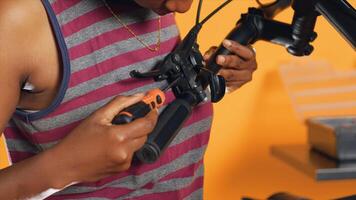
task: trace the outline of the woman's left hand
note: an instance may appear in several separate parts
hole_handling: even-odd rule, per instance
[[[243,85],[252,80],[252,74],[257,68],[256,56],[254,50],[250,47],[244,46],[234,41],[228,40],[224,40],[223,44],[225,48],[232,52],[232,55],[218,55],[216,63],[222,66],[221,71],[220,69],[219,74],[225,78],[228,92],[232,92],[239,88]],[[212,54],[216,51],[217,47],[212,47],[204,54],[204,60],[208,61]]]

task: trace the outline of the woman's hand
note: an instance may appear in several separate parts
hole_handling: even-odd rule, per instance
[[[216,63],[222,66],[221,70],[219,71],[219,75],[223,76],[226,81],[228,92],[232,92],[239,88],[243,85],[252,80],[253,73],[257,68],[256,56],[254,50],[250,47],[244,46],[234,41],[228,40],[224,40],[223,44],[229,51],[233,53],[233,55],[218,55]],[[204,57],[204,61],[208,61],[214,52],[216,51],[217,47],[211,47],[206,53]]]

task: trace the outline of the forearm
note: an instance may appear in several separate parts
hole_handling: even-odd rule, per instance
[[[118,96],[84,120],[56,145],[52,148],[38,155],[0,171],[0,199],[24,199],[36,196],[50,189],[61,189],[71,184],[78,182],[92,182],[128,170],[132,161],[132,154],[143,146],[147,138],[148,134],[152,132],[157,122],[158,114],[156,110],[151,111],[149,114],[126,125],[115,125],[111,124],[112,119],[125,108],[138,102],[143,99],[143,94],[128,97]]]
[[[39,194],[51,188],[58,189],[62,188],[70,183],[70,176],[66,173],[62,163],[56,159],[51,151],[47,151],[2,170],[0,172],[0,199],[25,199]]]

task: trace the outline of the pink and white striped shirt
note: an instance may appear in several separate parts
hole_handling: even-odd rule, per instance
[[[127,95],[144,91],[161,86],[167,83],[158,83],[151,80],[138,80],[130,78],[129,72],[133,70],[149,71],[173,49],[179,41],[179,33],[176,26],[173,14],[162,16],[161,49],[157,52],[151,52],[135,39],[111,14],[101,0],[42,0],[54,31],[62,61],[63,73],[62,81],[59,92],[56,98],[48,108],[33,113],[17,109],[4,132],[8,149],[13,164],[46,150],[56,144],[63,138],[86,117],[118,95]],[[82,183],[71,186],[53,195],[47,199],[202,199],[203,171],[203,157],[209,137],[211,124],[212,107],[210,103],[205,103],[197,107],[181,131],[158,161],[153,164],[141,164],[133,166],[127,171],[93,183]],[[158,17],[154,12],[140,7],[133,3],[125,3],[114,0],[110,1],[114,11],[119,13],[123,21],[141,38],[151,45],[155,45],[158,31]],[[173,95],[170,91],[167,95],[169,101],[173,100]]]

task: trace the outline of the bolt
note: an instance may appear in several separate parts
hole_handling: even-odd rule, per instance
[[[304,55],[308,56],[309,55],[313,52],[314,48],[313,46],[309,45],[305,47],[307,48],[304,49]]]
[[[181,60],[180,56],[178,55],[180,54],[174,54],[173,58],[175,62],[179,63]]]

